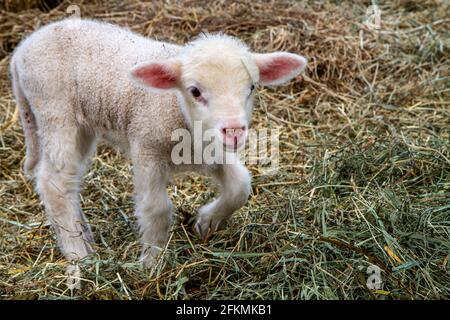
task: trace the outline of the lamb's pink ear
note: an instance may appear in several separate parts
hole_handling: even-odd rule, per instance
[[[179,63],[175,61],[166,61],[162,62],[149,62],[140,64],[136,66],[131,70],[130,74],[132,78],[142,85],[148,87],[152,89],[162,90],[175,89],[179,84],[181,68]]]
[[[265,85],[280,85],[290,80],[300,74],[305,68],[307,64],[307,60],[302,56],[290,53],[282,52],[274,52],[276,53],[260,54],[253,54],[254,61],[258,67],[259,71],[260,84]]]

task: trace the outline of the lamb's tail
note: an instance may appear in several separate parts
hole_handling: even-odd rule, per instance
[[[26,158],[24,168],[25,173],[29,176],[33,176],[34,169],[39,161],[40,154],[39,139],[37,131],[37,123],[34,114],[26,97],[23,91],[20,83],[16,65],[13,58],[11,62],[10,70],[11,74],[13,93],[15,97],[17,106],[19,108],[20,116],[24,133],[26,146]]]

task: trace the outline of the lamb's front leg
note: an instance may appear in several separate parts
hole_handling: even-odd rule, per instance
[[[251,180],[249,172],[240,162],[232,164],[226,164],[220,165],[212,172],[212,176],[218,181],[221,187],[221,193],[219,197],[212,202],[200,208],[197,222],[195,226],[196,230],[204,240],[208,239],[211,233],[219,229],[224,222],[238,209],[245,205],[251,191]]]
[[[171,221],[171,213],[172,205],[168,196],[166,188],[168,181],[168,176],[165,170],[153,162],[147,162],[146,165],[139,163],[134,163],[134,179],[136,198],[136,214],[140,230],[142,249],[141,260],[146,267],[152,266],[167,243],[169,229]]]

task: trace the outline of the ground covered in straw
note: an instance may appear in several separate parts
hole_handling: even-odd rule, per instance
[[[249,166],[253,175],[253,193],[247,205],[232,217],[226,230],[219,232],[207,243],[201,243],[192,230],[196,209],[215,196],[213,189],[207,188],[208,180],[195,174],[176,178],[169,190],[175,206],[175,219],[165,261],[152,270],[142,270],[138,262],[139,248],[134,219],[130,163],[113,150],[101,146],[85,179],[81,202],[96,235],[98,254],[83,261],[82,289],[73,291],[66,289],[65,261],[56,246],[53,232],[47,223],[41,203],[22,171],[25,147],[8,76],[9,57],[14,48],[23,37],[44,24],[69,16],[65,9],[78,1],[23,1],[5,0],[0,5],[0,147],[1,152],[0,191],[0,299],[66,298],[89,299],[231,299],[421,299],[446,298],[450,296],[449,256],[450,200],[449,103],[449,10],[444,1],[380,1],[381,24],[378,30],[365,24],[366,11],[371,1],[338,2],[334,1],[194,1],[141,3],[136,1],[87,1],[79,6],[81,15],[112,22],[159,39],[183,43],[203,31],[221,31],[241,37],[256,51],[286,50],[305,54],[310,63],[304,76],[282,88],[258,88],[254,114],[254,128],[280,128],[281,167],[275,176],[263,175],[260,166]],[[367,284],[371,265],[379,267],[383,286],[378,290],[369,290]]]

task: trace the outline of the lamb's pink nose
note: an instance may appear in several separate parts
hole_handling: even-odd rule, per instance
[[[245,136],[246,132],[246,125],[235,124],[231,126],[222,127],[221,131],[222,135],[222,138],[225,145],[230,146],[236,149],[242,142]]]

